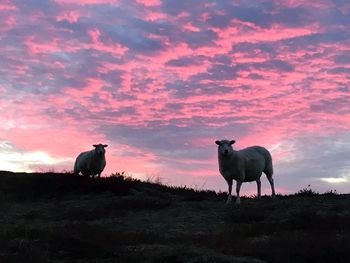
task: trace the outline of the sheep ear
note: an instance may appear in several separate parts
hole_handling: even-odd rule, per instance
[[[217,141],[219,140],[215,141],[216,144],[220,146],[221,145],[221,141]]]
[[[99,145],[94,144],[93,147],[95,147],[95,148]]]
[[[232,146],[235,142],[235,140],[231,140],[230,143]]]
[[[104,148],[109,146],[105,144],[106,145],[103,145]]]

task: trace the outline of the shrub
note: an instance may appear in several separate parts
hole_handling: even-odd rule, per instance
[[[319,195],[319,193],[311,189],[310,183],[308,186],[304,188],[299,190],[295,195],[298,196],[307,197],[311,197]]]

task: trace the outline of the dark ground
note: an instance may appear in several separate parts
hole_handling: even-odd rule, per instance
[[[0,262],[8,263],[15,262],[56,262],[199,262],[350,262],[350,195],[341,195],[333,192],[320,195],[307,188],[291,196],[264,197],[260,200],[244,197],[240,208],[225,204],[226,195],[209,191],[196,191],[192,189],[169,187],[127,178],[117,174],[109,178],[93,179],[55,173],[15,173],[0,171]]]

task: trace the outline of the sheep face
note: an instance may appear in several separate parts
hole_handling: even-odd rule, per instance
[[[218,141],[214,142],[218,145],[218,152],[220,156],[227,156],[227,157],[232,155],[233,154],[233,150],[232,145],[236,142],[233,140],[220,140],[222,141]]]
[[[105,155],[105,147],[109,146],[107,145],[97,144],[99,145],[93,145],[94,148],[95,146],[95,151],[98,156],[102,156]]]

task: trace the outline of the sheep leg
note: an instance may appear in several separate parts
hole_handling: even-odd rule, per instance
[[[227,181],[228,185],[228,197],[226,203],[229,204],[232,202],[232,179],[231,181]]]
[[[239,205],[240,205],[240,190],[242,183],[243,182],[237,181],[236,184],[236,196],[237,194],[236,200],[236,204]]]
[[[272,176],[268,177],[267,178],[271,186],[272,193],[272,197],[275,197],[275,194],[274,181],[272,177]]]
[[[260,177],[257,181],[256,179],[257,187],[257,198],[261,198],[261,182]]]

